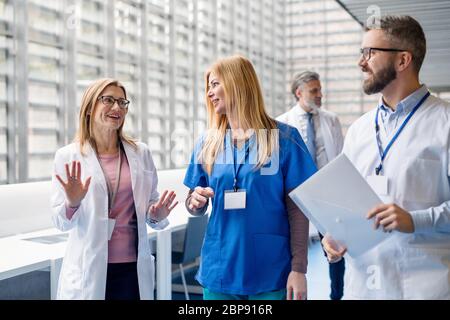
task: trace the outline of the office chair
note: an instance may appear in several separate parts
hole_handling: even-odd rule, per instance
[[[188,291],[184,272],[183,265],[188,262],[193,261],[200,256],[202,246],[205,232],[208,221],[208,215],[206,214],[202,216],[189,217],[185,232],[183,247],[183,252],[172,251],[172,264],[178,264],[180,271],[185,294],[186,300],[189,300],[189,295]]]

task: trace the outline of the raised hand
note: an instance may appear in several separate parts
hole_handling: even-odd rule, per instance
[[[178,200],[172,205],[173,201],[175,200],[176,194],[172,191],[168,192],[168,190],[165,190],[157,203],[152,205],[149,210],[150,214],[150,218],[153,220],[160,221],[166,218],[177,204],[178,204]]]
[[[56,177],[62,186],[64,190],[66,195],[66,199],[69,207],[78,207],[85,196],[88,190],[91,181],[91,177],[88,177],[84,183],[82,183],[81,178],[81,165],[79,161],[73,161],[71,165],[71,171],[69,167],[69,164],[65,164],[66,173],[67,177],[67,183],[56,173]]]

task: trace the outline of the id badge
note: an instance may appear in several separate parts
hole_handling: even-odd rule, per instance
[[[377,195],[382,196],[388,196],[389,186],[388,178],[384,176],[376,175],[372,175],[374,176],[368,176],[367,179],[368,184],[370,185]]]
[[[108,221],[108,240],[111,240],[112,235],[115,225],[116,222],[115,219],[113,219],[109,218]]]
[[[243,189],[235,191],[233,190],[226,190],[224,194],[224,209],[226,210],[245,209],[246,207],[246,190]]]

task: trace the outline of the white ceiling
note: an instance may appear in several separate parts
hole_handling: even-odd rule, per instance
[[[450,0],[433,1],[403,0],[339,0],[338,3],[356,20],[362,25],[366,22],[373,13],[372,11],[367,12],[369,7],[375,5],[379,7],[381,15],[392,14],[396,14],[409,15],[415,18],[423,27],[427,41],[427,54],[420,75],[421,81],[425,83],[434,91],[450,91]]]

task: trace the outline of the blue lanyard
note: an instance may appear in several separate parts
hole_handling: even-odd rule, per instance
[[[379,175],[383,167],[383,162],[392,146],[406,125],[414,114],[424,102],[430,95],[430,92],[427,92],[425,95],[418,103],[409,114],[400,127],[392,139],[389,143],[384,151],[383,150],[379,130],[380,132],[379,123],[378,125],[379,112],[380,108],[377,109],[375,120],[375,127],[377,143],[379,151],[380,157],[380,164],[376,167],[375,171],[376,175]]]
[[[232,146],[233,152],[233,166],[234,172],[233,170],[234,176],[233,188],[234,192],[237,192],[238,190],[238,184],[237,177],[240,169],[242,165],[242,163],[240,163],[236,170],[237,154],[236,148],[234,145],[233,141],[230,135],[231,148]],[[245,153],[244,162],[245,164],[245,160],[248,156],[250,145],[250,141],[246,141],[245,144]]]

